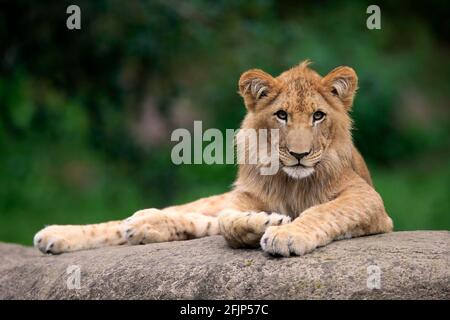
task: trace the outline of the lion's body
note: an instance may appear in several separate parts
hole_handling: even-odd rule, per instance
[[[182,240],[218,234],[222,234],[232,247],[255,247],[259,245],[268,253],[287,256],[291,254],[301,255],[337,239],[392,231],[392,222],[386,213],[381,198],[373,188],[370,175],[363,158],[354,146],[351,137],[351,121],[349,113],[357,86],[356,74],[348,67],[337,68],[323,78],[308,67],[308,63],[303,63],[274,78],[260,70],[250,70],[243,74],[239,83],[240,92],[244,99],[248,112],[242,124],[242,129],[276,129],[280,133],[277,148],[282,170],[270,175],[260,175],[261,164],[241,164],[233,189],[225,194],[202,199],[188,204],[161,209],[150,209],[139,211],[127,220],[87,226],[51,226],[44,229],[35,236],[35,245],[43,252],[56,253],[125,243],[138,244],[166,241]]]

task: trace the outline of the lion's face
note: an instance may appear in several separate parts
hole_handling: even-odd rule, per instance
[[[350,138],[351,121],[348,114],[357,85],[356,75],[352,69],[347,67],[341,67],[334,70],[324,78],[320,77],[317,73],[307,67],[309,63],[305,62],[275,78],[260,70],[250,70],[242,75],[240,81],[240,92],[244,99],[249,112],[242,127],[257,129],[279,129],[279,145],[278,149],[281,168],[290,177],[300,179],[312,174],[322,161],[329,161],[338,160],[339,153],[336,149],[341,147],[345,140]],[[350,144],[352,140],[344,142]]]

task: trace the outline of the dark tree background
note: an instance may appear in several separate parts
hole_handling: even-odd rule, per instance
[[[375,182],[398,229],[450,229],[449,100],[449,6],[446,1],[428,1],[417,5],[407,1],[381,3],[382,30],[367,30],[366,25],[368,1],[165,1],[111,0],[81,1],[63,1],[1,0],[0,9],[0,240],[30,243],[34,233],[48,223],[90,223],[123,218],[141,208],[163,206],[225,191],[234,179],[236,168],[231,165],[173,165],[170,159],[170,134],[174,128],[191,128],[194,120],[203,120],[204,128],[237,128],[245,112],[241,99],[237,94],[237,81],[241,73],[250,68],[261,68],[275,75],[307,58],[315,62],[313,66],[323,75],[338,65],[351,65],[360,77],[360,89],[354,105],[355,141],[368,162]],[[76,3],[81,9],[82,30],[66,29],[66,7]]]

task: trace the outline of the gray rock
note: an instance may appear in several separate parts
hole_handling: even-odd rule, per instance
[[[450,278],[449,263],[450,231],[416,231],[412,232],[402,232],[338,241],[302,257],[284,258],[271,257],[259,250],[234,250],[227,247],[224,240],[219,236],[187,241],[134,246],[112,247],[64,254],[57,256],[45,255],[32,248],[10,244],[0,244],[0,299],[249,299],[450,299]],[[80,288],[76,290],[75,272],[67,273],[69,266],[80,267]],[[378,284],[376,272],[380,271]]]

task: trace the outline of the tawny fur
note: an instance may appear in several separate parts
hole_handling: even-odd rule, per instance
[[[281,167],[275,175],[260,175],[261,164],[241,164],[232,190],[224,194],[198,200],[188,204],[161,209],[150,209],[139,211],[126,220],[86,226],[49,226],[35,235],[34,244],[43,252],[56,253],[128,243],[135,244],[192,239],[221,233],[232,247],[261,247],[265,252],[284,256],[305,254],[334,240],[391,231],[393,227],[392,221],[385,212],[383,201],[373,187],[369,172],[362,157],[353,144],[351,134],[352,123],[349,114],[357,87],[357,77],[352,68],[339,66],[323,78],[309,67],[306,61],[274,78],[261,70],[254,69],[246,72],[240,77],[239,90],[248,111],[241,128],[246,129],[278,129],[280,134],[278,150]],[[286,121],[279,119],[276,114],[281,109],[289,116]],[[312,117],[316,111],[324,112],[324,117],[317,121]],[[299,160],[295,159],[294,153],[306,155]]]

